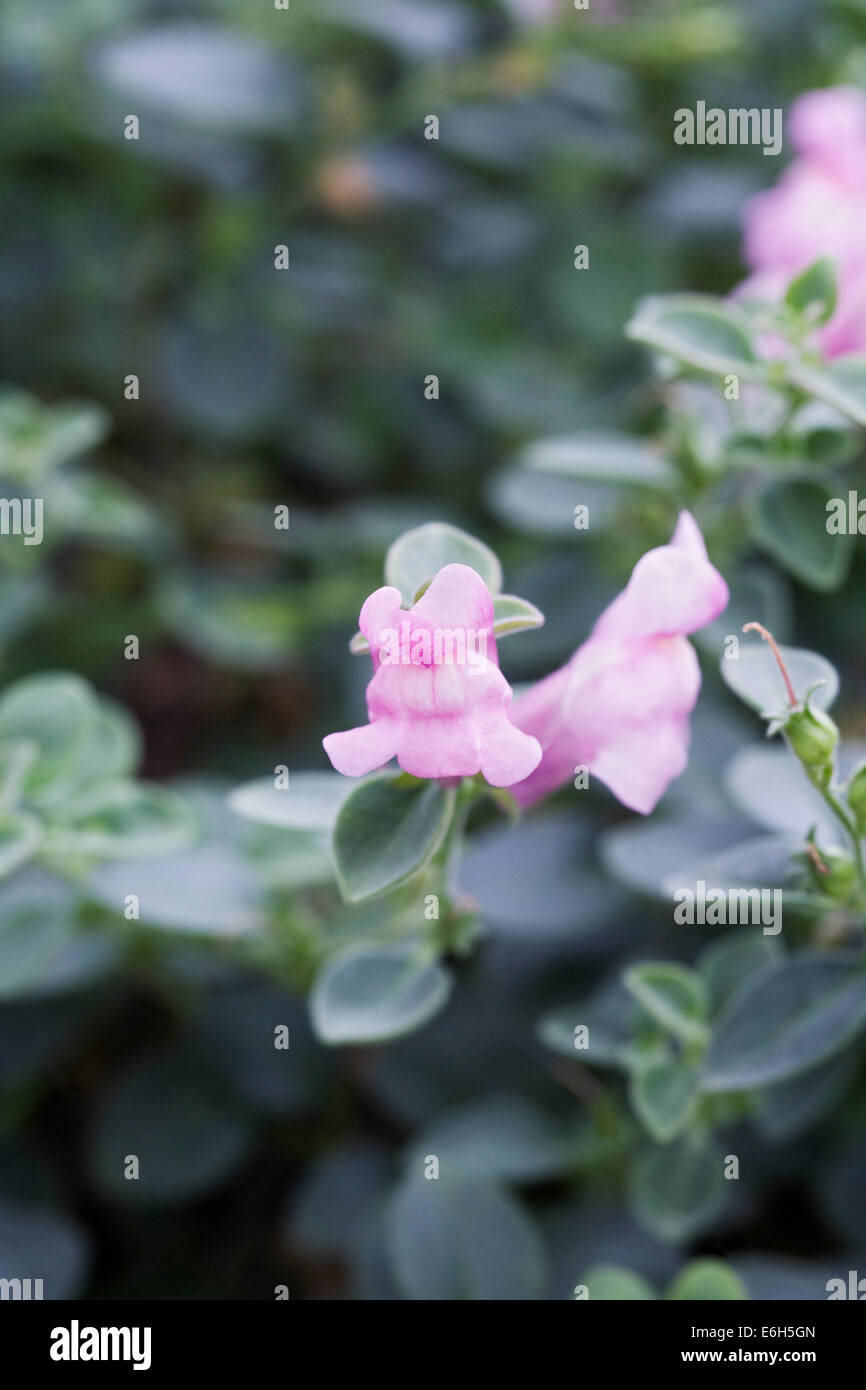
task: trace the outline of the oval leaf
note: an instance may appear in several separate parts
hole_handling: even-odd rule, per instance
[[[586,1287],[589,1300],[616,1300],[621,1301],[654,1300],[657,1295],[651,1284],[638,1273],[622,1267],[611,1265],[599,1265],[592,1268],[583,1276],[580,1282]]]
[[[492,550],[471,535],[447,523],[433,522],[408,531],[392,544],[387,553],[385,565],[385,582],[400,590],[405,606],[410,607],[421,589],[446,565],[453,563],[465,564],[477,571],[493,595],[499,593],[502,586],[502,572],[499,560]]]
[[[701,1040],[706,1034],[706,1020],[708,1012],[708,999],[705,983],[697,973],[672,962],[659,962],[632,966],[623,974],[623,983],[649,1014],[667,1030],[685,1041]]]
[[[136,1062],[118,1074],[102,1098],[88,1144],[90,1176],[101,1193],[115,1201],[130,1203],[187,1203],[222,1183],[245,1157],[252,1135],[243,1120],[212,1098],[205,1079],[180,1059],[155,1057]],[[125,1177],[126,1155],[136,1155],[139,1163],[139,1178],[132,1182]]]
[[[357,788],[357,784],[335,773],[321,772],[290,774],[288,788],[276,788],[273,777],[261,778],[238,787],[228,798],[229,805],[234,811],[250,820],[290,830],[314,832],[330,832],[333,828],[339,811],[347,797]]]
[[[823,592],[835,590],[842,584],[850,566],[853,538],[846,533],[833,535],[828,529],[827,505],[833,495],[825,484],[813,478],[773,479],[763,487],[749,515],[749,529],[752,539],[783,568],[806,585]]]
[[[744,1300],[748,1298],[746,1286],[737,1274],[721,1260],[706,1258],[693,1261],[682,1270],[667,1292],[667,1298],[674,1300]]]
[[[535,441],[526,447],[517,458],[517,465],[533,472],[540,472],[572,479],[585,479],[624,486],[641,485],[667,487],[675,481],[675,473],[668,461],[643,440],[624,434],[600,431],[561,436]]]
[[[723,658],[720,667],[723,680],[742,701],[763,715],[772,716],[784,715],[788,706],[785,685],[774,656],[766,643],[756,640],[754,644],[740,643],[738,658]],[[825,710],[831,707],[838,693],[839,681],[834,667],[822,656],[806,650],[779,646],[797,698],[802,702],[811,691],[811,705]]]
[[[499,637],[520,631],[539,627],[544,624],[544,616],[537,607],[528,601],[516,596],[499,594],[494,597],[494,635]]]
[[[378,895],[404,882],[420,870],[440,845],[450,822],[455,800],[454,790],[435,783],[402,778],[378,777],[353,788],[341,807],[334,827],[333,848],[336,874],[341,891],[348,902],[356,902]]]
[[[540,1239],[532,1223],[517,1202],[494,1186],[479,1179],[446,1177],[430,1182],[421,1177],[407,1182],[399,1189],[388,1212],[387,1235],[390,1258],[399,1285],[408,1299],[431,1301],[483,1301],[522,1300],[538,1298],[544,1281],[544,1259]]]
[[[861,425],[866,425],[866,354],[851,354],[817,367],[806,364],[799,364],[791,368],[789,375],[793,383],[837,409]]]
[[[757,358],[753,347],[748,319],[734,306],[708,296],[676,295],[650,298],[642,302],[625,330],[627,336],[674,357],[687,365],[718,375],[733,373],[756,375]]]
[[[330,1044],[378,1042],[402,1035],[422,1025],[445,1005],[453,983],[450,974],[437,963],[419,959],[417,946],[412,943],[352,946],[332,957],[318,974],[310,999],[311,1017],[315,1031],[321,1040]]]
[[[846,1045],[866,1024],[866,972],[853,955],[826,955],[808,951],[763,971],[736,994],[719,1022],[706,1057],[703,1089],[716,1092],[746,1090],[783,1081],[823,1062]]]
[[[698,1068],[675,1059],[659,1059],[648,1064],[634,1073],[631,1079],[630,1094],[635,1111],[653,1138],[662,1143],[669,1142],[685,1129],[693,1115],[698,1094],[700,1075]]]
[[[634,1215],[650,1230],[662,1239],[673,1242],[683,1242],[706,1228],[726,1204],[728,1184],[724,1177],[724,1158],[721,1149],[709,1138],[698,1140],[687,1137],[668,1146],[648,1148],[638,1157],[632,1177],[630,1197]]]

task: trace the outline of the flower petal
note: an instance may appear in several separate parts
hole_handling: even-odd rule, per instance
[[[360,776],[396,756],[402,769],[424,779],[472,776],[484,769],[493,785],[506,785],[526,777],[542,757],[538,740],[512,727],[508,718],[512,690],[498,668],[493,630],[494,601],[483,579],[469,565],[451,564],[439,571],[411,611],[400,608],[400,593],[389,585],[373,592],[362,607],[360,625],[371,646],[375,673],[367,688],[368,726],[326,737],[323,745],[337,770],[352,776]]]
[[[652,809],[670,782],[686,767],[689,735],[688,718],[699,694],[701,678],[697,655],[685,635],[715,618],[728,601],[727,585],[708,560],[703,538],[691,514],[682,512],[670,544],[651,551],[638,562],[626,589],[601,616],[590,638],[575,653],[567,665],[540,682],[514,703],[512,722],[539,740],[543,751],[538,767],[511,791],[521,805],[529,805],[570,780],[582,766],[605,782],[625,805],[645,813]]]
[[[602,614],[593,631],[593,636],[609,638],[645,637],[656,634],[671,635],[692,633],[710,623],[727,605],[729,594],[724,579],[707,559],[702,539],[697,546],[697,526],[690,514],[683,512],[671,543],[648,551],[637,563],[626,588]]]
[[[492,629],[494,614],[493,599],[483,579],[474,569],[464,564],[452,563],[442,568],[433,579],[425,592],[413,606],[412,611],[435,623],[472,630]]]
[[[508,786],[529,776],[540,763],[542,756],[541,746],[537,739],[516,728],[510,721],[505,710],[500,708],[487,723],[481,741],[480,771],[490,785],[498,787]]]
[[[332,733],[323,739],[323,746],[335,770],[346,776],[353,777],[362,776],[384,765],[396,755],[400,739],[399,723],[383,717],[369,724],[346,731]]]
[[[690,733],[688,719],[684,717],[670,722],[628,730],[601,750],[591,762],[590,771],[604,782],[622,804],[639,813],[649,814],[661,798],[671,781],[684,771],[687,764]]]

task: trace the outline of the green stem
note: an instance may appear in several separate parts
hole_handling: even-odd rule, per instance
[[[832,787],[822,787],[813,781],[825,802],[844,827],[850,837],[853,847],[855,864],[862,895],[866,898],[866,866],[864,862],[862,845],[855,821],[844,806]]]
[[[464,833],[470,807],[479,792],[473,779],[464,778],[457,790],[453,815],[444,839],[434,857],[433,864],[440,870],[443,895],[450,904],[456,890],[456,882],[463,845]]]

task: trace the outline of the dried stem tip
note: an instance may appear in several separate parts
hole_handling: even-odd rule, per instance
[[[769,644],[777,662],[785,683],[791,708],[795,708],[799,704],[778,646],[772,634],[761,624],[757,622],[751,622],[743,626],[743,633],[755,631]]]

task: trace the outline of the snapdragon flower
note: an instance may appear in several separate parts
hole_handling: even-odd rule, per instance
[[[489,784],[502,787],[526,778],[542,757],[538,741],[509,722],[512,689],[499,669],[493,627],[494,601],[483,579],[468,565],[453,563],[442,568],[410,610],[402,609],[400,591],[388,585],[377,590],[363,603],[359,626],[370,647],[375,672],[367,688],[368,725],[328,735],[322,743],[335,769],[347,776],[360,777],[396,758],[402,770],[417,777],[434,779],[469,776],[481,772]]]
[[[835,260],[838,286],[836,308],[828,322],[816,331],[816,339],[828,357],[866,350],[866,241],[863,230],[866,223],[866,95],[854,87],[836,87],[808,92],[793,102],[787,127],[797,156],[775,185],[749,199],[744,212],[744,257],[753,274],[736,290],[736,298],[780,302],[790,281],[819,257],[830,256]]]
[[[686,636],[709,624],[727,605],[728,591],[725,581],[709,561],[700,530],[690,513],[683,511],[670,543],[649,551],[637,563],[627,586],[602,614],[589,637],[565,666],[542,680],[513,704],[512,721],[539,740],[543,753],[540,763],[526,779],[509,789],[524,807],[552,793],[583,767],[603,781],[623,804],[645,815],[653,809],[671,781],[686,768],[690,734],[689,717],[698,696],[701,678],[697,656]]]

